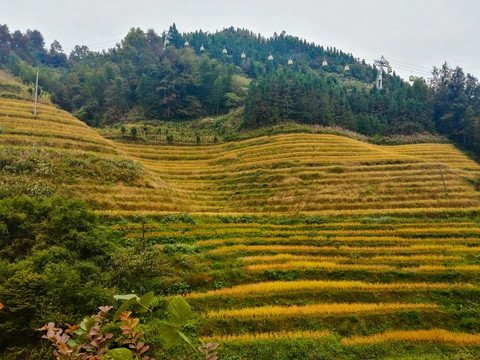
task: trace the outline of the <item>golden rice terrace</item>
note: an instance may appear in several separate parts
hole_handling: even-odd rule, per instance
[[[223,144],[199,146],[150,145],[109,141],[68,113],[41,104],[37,118],[32,116],[32,104],[24,101],[0,99],[0,197],[24,194],[35,196],[48,195],[79,196],[86,200],[99,212],[122,216],[191,213],[196,215],[137,217],[122,219],[113,227],[122,233],[127,246],[160,252],[165,266],[168,276],[156,285],[167,295],[182,294],[199,315],[198,335],[205,341],[221,342],[220,355],[229,355],[231,359],[271,358],[282,359],[300,349],[315,349],[318,359],[475,359],[480,352],[479,300],[480,296],[480,229],[478,222],[480,195],[475,186],[480,166],[450,144],[428,144],[393,146],[377,146],[340,136],[305,134],[279,135]]]
[[[298,212],[319,214],[327,216],[375,213],[419,213],[464,212],[478,208],[480,204],[480,194],[469,181],[480,174],[480,166],[449,144],[425,144],[394,146],[378,146],[335,135],[299,134],[279,135],[217,145],[193,146],[158,146],[117,143],[105,139],[93,130],[67,113],[46,105],[40,105],[38,118],[33,117],[31,103],[21,101],[0,99],[1,146],[4,152],[9,148],[40,151],[51,154],[53,150],[59,156],[66,153],[77,158],[93,158],[113,162],[117,171],[126,165],[141,168],[132,178],[104,180],[95,167],[86,164],[75,180],[62,183],[62,191],[80,195],[102,211],[119,214],[188,212],[285,214]]]
[[[479,347],[480,338],[474,324],[478,315],[480,256],[479,228],[475,221],[438,219],[432,220],[366,217],[359,221],[344,220],[322,221],[315,217],[289,222],[287,218],[273,218],[257,222],[245,216],[225,216],[215,220],[199,219],[198,223],[132,223],[115,226],[133,243],[145,241],[163,249],[175,259],[181,253],[185,264],[198,263],[205,267],[205,271],[197,274],[189,273],[179,288],[180,278],[173,279],[170,288],[180,292],[201,315],[200,332],[205,341],[218,341],[229,352],[253,355],[257,346],[263,353],[288,351],[292,339],[319,349],[338,345],[351,359],[384,359],[381,354],[393,354],[387,359],[406,359],[408,355],[424,351],[432,355],[431,359],[447,359],[450,354],[459,354],[459,347]]]

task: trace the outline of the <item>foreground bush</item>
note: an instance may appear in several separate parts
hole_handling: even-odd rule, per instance
[[[111,292],[104,280],[105,274],[119,237],[117,233],[100,225],[97,215],[89,210],[86,204],[78,200],[56,198],[46,199],[32,199],[25,196],[0,200],[0,297],[5,307],[0,313],[0,350],[15,346],[24,347],[39,340],[34,331],[39,325],[54,319],[59,322],[72,322],[81,314],[93,312],[98,304],[112,304]]]

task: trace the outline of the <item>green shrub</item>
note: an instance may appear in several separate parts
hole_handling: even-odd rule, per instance
[[[1,92],[0,94],[0,98],[13,99],[21,99],[23,98],[19,95],[14,93],[6,92]]]
[[[145,251],[139,252],[133,248],[118,249],[112,256],[109,271],[107,275],[108,284],[117,288],[119,292],[130,293],[130,292],[141,293],[152,291],[159,293],[162,290],[161,285],[161,278],[171,276],[172,270],[168,264],[164,255],[160,248],[154,247]]]
[[[172,295],[177,295],[186,294],[191,292],[191,288],[189,284],[185,282],[178,282],[178,283],[171,284],[167,290],[167,294]]]
[[[0,201],[0,264],[2,268],[0,275],[0,298],[6,307],[0,313],[0,348],[22,346],[35,342],[37,338],[32,331],[49,318],[57,318],[61,321],[73,321],[76,315],[93,311],[98,303],[105,303],[112,297],[104,282],[104,275],[110,260],[110,254],[118,237],[116,233],[100,226],[97,215],[90,211],[84,203],[78,200],[54,198],[48,199],[35,199],[24,197],[7,198]]]
[[[219,218],[221,222],[226,223],[254,223],[258,220],[256,218],[250,215],[243,214],[245,215],[235,216],[231,215],[225,216],[220,216]]]
[[[165,254],[170,255],[179,254],[192,255],[197,253],[200,251],[199,247],[195,245],[183,244],[167,244],[164,246],[164,250]]]
[[[320,216],[311,216],[306,218],[305,221],[306,224],[320,224],[325,222],[325,220]]]
[[[45,283],[45,277],[30,270],[20,270],[3,283],[0,289],[0,297],[5,307],[0,313],[0,348],[4,349],[9,345],[28,342],[29,337],[33,335],[33,329],[37,326],[36,322],[40,316],[42,311],[39,300],[44,299],[46,294]]]

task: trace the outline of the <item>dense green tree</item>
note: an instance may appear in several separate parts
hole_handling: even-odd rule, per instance
[[[180,48],[184,46],[184,44],[185,40],[179,32],[177,28],[175,23],[174,23],[169,27],[168,36],[168,42],[177,48]]]
[[[63,49],[60,43],[56,40],[51,44],[50,49],[47,55],[47,64],[54,67],[65,67],[67,64],[67,56],[64,54]]]
[[[468,147],[479,147],[480,139],[477,135],[480,115],[479,81],[459,68],[451,68],[446,64],[433,70],[432,78],[428,85],[421,79],[416,79],[411,86],[393,74],[384,76],[384,89],[380,91],[371,87],[377,73],[376,69],[335,48],[324,48],[283,32],[267,38],[244,29],[227,28],[212,34],[200,31],[182,35],[173,23],[169,29],[166,49],[164,35],[159,36],[152,30],[145,31],[133,27],[122,41],[114,47],[101,53],[91,51],[85,46],[76,46],[67,59],[59,43],[55,41],[47,52],[42,34],[36,30],[10,32],[6,25],[0,25],[0,65],[30,84],[35,80],[35,66],[40,65],[40,86],[51,94],[55,102],[65,109],[73,112],[84,121],[94,126],[121,121],[133,110],[141,112],[146,119],[165,119],[177,121],[205,116],[225,114],[231,109],[244,105],[244,125],[252,127],[266,126],[286,121],[329,126],[335,125],[373,135],[409,134],[426,131],[445,134]],[[243,93],[234,80],[237,75],[252,80],[247,95]],[[344,63],[350,64],[350,72],[344,73]],[[328,59],[328,66],[323,66],[323,58]],[[266,60],[270,52],[275,60]],[[190,46],[185,48],[184,41],[189,40]],[[294,64],[286,65],[291,57]]]
[[[36,30],[11,34],[6,26],[2,27],[4,54],[13,50],[19,59],[30,65],[44,64],[59,74],[42,80],[40,85],[52,92],[55,99],[65,109],[76,112],[79,117],[91,125],[110,122],[121,118],[136,105],[141,105],[145,116],[149,118],[180,119],[225,113],[233,107],[241,106],[243,95],[231,88],[234,74],[256,78],[285,66],[289,57],[295,54],[295,67],[299,69],[308,63],[315,64],[321,56],[330,55],[332,64],[354,60],[351,56],[338,52],[329,54],[322,48],[283,33],[268,39],[243,29],[228,28],[214,34],[199,32],[181,35],[174,23],[169,30],[169,42],[164,52],[164,36],[158,36],[152,29],[145,32],[137,28],[132,28],[121,43],[106,52],[94,53],[85,46],[76,46],[67,59],[58,42],[54,42],[47,52],[42,35]],[[14,71],[27,81],[31,81],[31,74],[24,67]],[[268,63],[266,59],[269,53],[274,54],[275,60]],[[184,42],[188,39],[191,45],[188,49],[184,49]],[[224,47],[229,50],[227,56],[221,51]],[[243,59],[239,56],[243,51],[248,55]],[[364,66],[363,73],[369,73],[368,66]],[[110,71],[112,64],[117,68],[114,72]],[[204,45],[204,52],[200,51],[200,45]],[[14,66],[19,66],[18,60]]]
[[[1,25],[0,23],[0,61],[4,62],[6,59],[11,49],[12,43],[12,36],[7,25]]]
[[[44,63],[47,56],[47,52],[45,48],[45,44],[43,36],[38,30],[27,30],[26,34],[28,41],[28,49],[30,53],[30,56],[36,66],[40,63]]]
[[[446,63],[440,68],[434,68],[432,73],[431,86],[433,93],[434,112],[433,117],[436,127],[441,132],[447,134],[455,140],[462,143],[468,147],[479,141],[473,137],[475,133],[474,129],[476,120],[480,114],[480,86],[477,79],[469,74],[465,75],[462,69],[458,67],[454,69],[450,68]]]

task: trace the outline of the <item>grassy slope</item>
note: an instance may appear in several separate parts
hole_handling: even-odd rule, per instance
[[[0,157],[2,161],[2,178],[0,182],[0,197],[23,194],[32,196],[47,195],[79,196],[89,201],[98,208],[110,208],[116,201],[115,197],[118,193],[142,191],[147,188],[150,193],[161,197],[166,202],[171,201],[173,195],[167,185],[144,169],[142,165],[134,161],[114,144],[71,115],[52,106],[39,104],[37,117],[33,117],[33,103],[20,100],[0,99]]]
[[[244,223],[248,218],[225,217],[215,222],[183,223],[146,223],[145,240],[157,248],[162,248],[171,262],[181,262],[180,271],[169,279],[167,293],[194,291],[185,297],[201,317],[199,331],[204,340],[222,342],[221,357],[268,359],[272,358],[291,359],[303,358],[314,359],[402,359],[425,353],[435,354],[431,358],[442,359],[471,353],[474,360],[479,354],[480,335],[471,335],[480,332],[478,303],[479,294],[480,247],[478,241],[480,229],[475,222],[466,220],[366,218],[361,221],[341,221],[318,223],[297,220],[293,225],[286,219]],[[133,244],[142,241],[142,225],[131,223],[117,226]]]
[[[173,188],[185,194],[190,211],[213,211],[219,207],[221,212],[236,213],[291,213],[296,211],[326,215],[389,212],[397,213],[438,211],[475,208],[480,204],[479,194],[461,176],[471,178],[477,175],[480,167],[451,145],[447,144],[425,144],[394,146],[376,146],[341,136],[313,134],[288,134],[265,137],[219,145],[182,147],[176,146],[155,146],[132,144],[117,144],[120,148],[153,172],[157,173]],[[138,202],[133,206],[128,194],[118,208],[133,211],[141,211],[146,208]],[[444,175],[448,192],[444,189],[439,167]]]
[[[35,88],[34,84],[23,84],[8,73],[0,69],[0,98],[21,99],[29,101],[29,100],[33,99],[34,95]],[[49,94],[40,90],[38,98],[38,102],[45,104],[52,104]]]
[[[465,156],[451,144],[424,144],[393,146],[378,146],[341,136],[322,134],[290,134],[269,136],[217,145],[191,146],[146,145],[130,143],[117,143],[106,139],[67,113],[48,105],[40,105],[37,119],[32,116],[32,103],[18,100],[0,99],[0,118],[2,155],[7,158],[29,158],[32,163],[31,169],[22,169],[14,164],[7,170],[7,175],[23,181],[30,176],[32,181],[37,177],[52,188],[46,193],[79,194],[101,210],[128,215],[138,213],[161,212],[259,213],[266,214],[316,213],[327,216],[373,213],[430,213],[466,211],[480,206],[480,195],[464,178],[474,178],[480,171],[480,166]],[[46,170],[34,164],[44,159]],[[448,191],[443,187],[442,174]]]
[[[342,221],[320,224],[290,223],[232,224],[210,219],[198,224],[146,224],[146,239],[149,244],[161,247],[172,262],[183,261],[179,273],[167,280],[168,293],[187,287],[198,292],[188,300],[201,315],[200,336],[222,340],[222,355],[244,354],[242,358],[298,358],[349,358],[354,359],[407,358],[416,354],[442,354],[446,357],[472,351],[438,339],[412,345],[387,344],[343,345],[340,340],[357,335],[367,336],[386,331],[440,328],[463,333],[478,332],[479,228],[473,221],[402,219],[392,223],[386,214],[403,215],[467,214],[480,206],[480,196],[465,179],[475,177],[480,168],[450,144],[377,146],[341,136],[312,134],[279,135],[210,146],[158,146],[117,143],[107,140],[70,115],[51,106],[41,105],[36,120],[32,115],[32,102],[0,99],[0,149],[2,197],[14,193],[79,195],[105,211],[129,214],[197,210],[223,213],[251,213],[276,216],[296,212],[337,216],[361,215],[362,221]],[[142,236],[142,224],[118,226],[134,244]],[[341,312],[329,311],[343,303],[380,304],[384,307],[340,305]],[[289,310],[292,305],[298,306],[303,315]],[[280,306],[276,314],[264,306]],[[444,176],[448,192],[444,188],[439,168]],[[328,330],[332,336],[314,335]],[[261,336],[281,339],[262,341]],[[264,282],[256,287],[239,286]],[[236,316],[215,315],[217,311]],[[407,333],[420,339],[423,334]],[[376,282],[392,284],[384,287]]]

